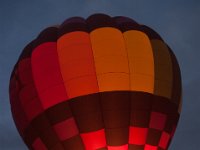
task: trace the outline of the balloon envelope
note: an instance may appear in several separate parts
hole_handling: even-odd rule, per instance
[[[139,150],[167,150],[172,139],[177,125],[181,107],[181,81],[180,70],[176,58],[171,50],[157,33],[145,25],[141,25],[129,18],[120,16],[116,17],[112,17],[102,14],[96,14],[85,19],[78,17],[68,19],[58,27],[50,27],[41,32],[39,36],[25,47],[14,68],[11,76],[10,85],[10,100],[13,117],[18,130],[21,136],[29,149],[40,150]]]

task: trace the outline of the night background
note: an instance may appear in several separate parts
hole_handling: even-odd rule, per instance
[[[45,28],[52,25],[60,24],[67,18],[74,16],[78,16],[87,17],[95,13],[105,13],[111,16],[126,16],[134,19],[139,23],[147,25],[157,31],[174,52],[178,60],[181,69],[183,88],[183,108],[179,124],[175,136],[169,150],[196,150],[200,149],[200,108],[200,96],[199,92],[200,86],[200,67],[199,63],[200,53],[200,42],[199,38],[200,32],[200,0],[170,0],[166,1],[156,0],[37,0],[33,1],[29,0],[0,0],[0,150],[27,150],[17,131],[12,118],[10,108],[8,90],[10,74],[23,48]]]

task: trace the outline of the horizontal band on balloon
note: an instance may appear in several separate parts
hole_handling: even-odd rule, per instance
[[[47,129],[51,126],[56,126],[63,123],[73,115],[80,133],[81,134],[90,133],[101,130],[101,129],[105,129],[106,142],[109,146],[113,145],[119,146],[127,143],[128,141],[134,143],[134,134],[128,133],[133,128],[144,128],[148,129],[148,134],[146,135],[146,139],[149,143],[158,144],[160,143],[159,140],[162,136],[162,130],[169,134],[172,134],[174,126],[176,126],[178,119],[178,106],[170,101],[163,97],[156,96],[152,94],[141,92],[133,92],[118,91],[114,92],[107,92],[97,93],[85,96],[74,98],[61,103],[50,108],[45,111],[47,118],[42,115],[34,119],[30,125],[36,127],[30,131],[26,131],[26,134],[30,134],[29,137],[37,131],[42,131]],[[150,140],[153,136],[158,138],[154,141]],[[64,130],[63,134],[68,131]],[[139,144],[143,143],[140,141]],[[49,120],[47,124],[47,119]],[[71,138],[67,139],[70,140]]]

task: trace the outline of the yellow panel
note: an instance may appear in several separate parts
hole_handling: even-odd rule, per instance
[[[130,74],[131,86],[131,90],[136,91],[142,91],[150,93],[153,93],[154,89],[154,62],[152,48],[149,39],[146,34],[140,31],[132,30],[123,33],[125,41],[128,54],[129,62]]]
[[[96,67],[98,70],[97,75],[111,72],[123,72],[129,74],[129,68],[128,64],[127,57],[118,56],[114,55],[115,56],[108,56],[97,58],[95,59],[95,63]]]
[[[127,55],[124,43],[123,37],[121,31],[115,28],[107,27],[102,27],[104,28],[100,28],[96,29],[90,33],[90,38],[92,43],[92,47],[94,56],[94,58],[99,57],[110,55],[112,56],[114,55],[127,56]]]
[[[142,74],[137,74],[135,73],[130,75],[131,81],[131,90],[134,91],[142,91],[150,93],[153,93],[152,88],[153,90],[154,78],[153,76],[150,76]]]
[[[91,32],[90,36],[92,44],[92,48],[94,57],[96,71],[99,88],[100,92],[104,91],[123,90],[128,90],[130,89],[129,84],[130,86],[129,79],[129,74],[128,59],[124,41],[121,31],[115,28],[109,27],[102,27],[104,28],[99,28]]]
[[[172,62],[171,60],[169,51],[167,46],[162,41],[158,40],[151,40],[151,43],[153,48],[155,65],[155,83],[154,92],[156,95],[163,96],[169,98],[171,98],[172,92],[173,77]]]

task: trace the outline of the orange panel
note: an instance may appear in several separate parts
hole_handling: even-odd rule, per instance
[[[166,45],[162,41],[158,40],[153,40],[151,41],[154,53],[155,65],[155,83],[154,92],[156,95],[163,96],[169,98],[171,98],[172,92],[173,76],[172,63],[169,51]]]
[[[100,92],[101,91],[106,91],[123,90],[129,90],[129,74],[123,73],[106,73],[108,74],[104,74],[97,76],[98,78],[98,82]]]
[[[94,93],[98,92],[98,88],[95,69],[94,62],[94,60],[91,45],[90,38],[88,33],[80,31],[76,31],[74,32],[68,33],[59,38],[57,43],[60,66],[63,79],[65,83],[65,87],[67,91],[69,98],[76,97],[82,95]]]
[[[91,32],[90,36],[92,44],[92,48],[94,56],[95,65],[98,83],[99,87],[99,91],[103,91],[122,90],[129,90],[129,72],[128,63],[127,52],[125,46],[123,37],[121,31],[115,28],[109,27],[102,27],[104,28],[99,28]]]
[[[98,87],[97,80],[96,76],[84,76],[82,77],[78,77],[68,81],[65,84],[65,86],[69,97],[71,98],[83,95],[85,95],[93,93],[97,93],[98,91]]]
[[[142,91],[150,93],[153,93],[154,89],[154,65],[153,54],[150,42],[146,34],[140,31],[132,30],[123,33],[125,41],[128,54],[129,64],[130,70],[130,74],[131,90],[136,91]]]

